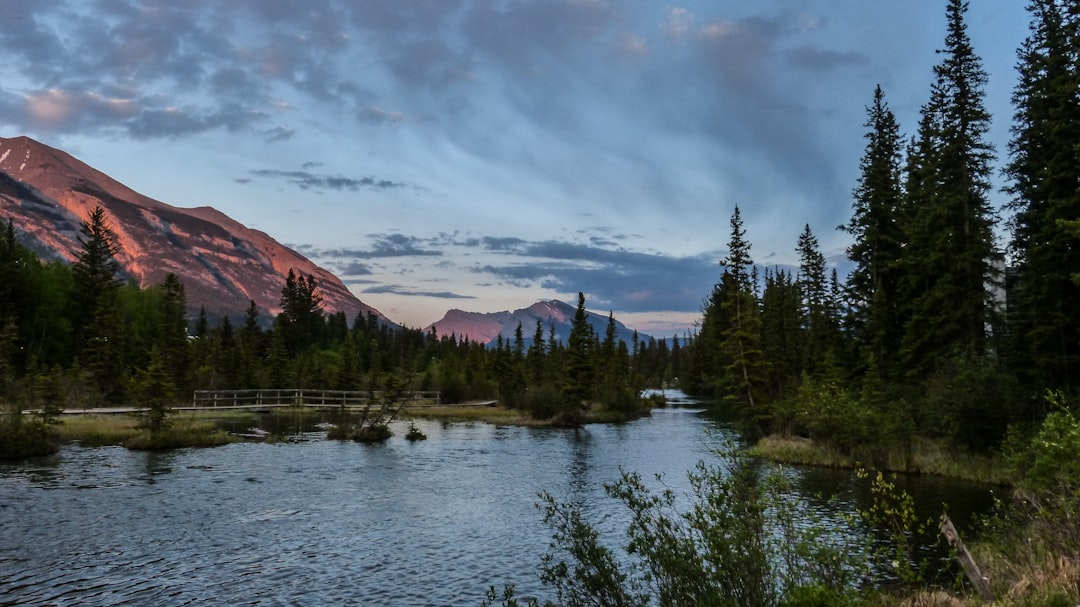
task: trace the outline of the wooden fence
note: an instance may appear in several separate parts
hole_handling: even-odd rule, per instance
[[[218,408],[251,409],[299,406],[321,408],[367,408],[371,403],[383,403],[388,396],[385,392],[303,389],[249,389],[245,390],[198,390],[194,392],[193,408]],[[429,404],[436,405],[440,404],[440,391],[409,391],[395,394],[393,399],[395,403],[407,403],[417,405]]]

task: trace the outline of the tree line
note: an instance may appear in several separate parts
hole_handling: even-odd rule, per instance
[[[122,279],[116,247],[104,210],[97,206],[80,225],[80,247],[72,264],[44,262],[19,241],[14,223],[9,219],[0,242],[0,398],[24,410],[137,403],[152,399],[186,401],[198,389],[309,388],[348,390],[441,390],[444,402],[496,399],[544,418],[563,415],[567,423],[576,423],[581,412],[594,405],[628,415],[639,410],[638,392],[645,386],[659,385],[680,373],[681,344],[634,337],[632,345],[616,339],[614,316],[609,316],[606,334],[601,336],[589,324],[582,294],[568,344],[556,338],[555,327],[538,321],[534,328],[518,326],[512,340],[501,337],[493,345],[393,325],[371,313],[348,320],[343,312],[326,312],[316,279],[290,270],[282,288],[279,313],[271,323],[253,301],[238,321],[225,314],[212,321],[205,308],[189,319],[184,285],[173,273],[148,289]]]
[[[685,388],[730,402],[749,434],[797,434],[825,439],[850,454],[867,445],[908,448],[913,434],[945,439],[964,449],[989,452],[1000,446],[1010,427],[1044,418],[1046,389],[1074,395],[1080,364],[1080,244],[1077,227],[1080,209],[1080,14],[1070,2],[1031,0],[1031,32],[1020,49],[1012,131],[1006,167],[1011,218],[1004,224],[989,201],[995,151],[986,138],[992,120],[983,102],[987,75],[965,29],[966,2],[950,0],[947,5],[947,37],[913,136],[904,137],[879,85],[867,109],[866,142],[849,222],[838,227],[854,239],[846,254],[855,267],[842,281],[828,265],[808,224],[796,240],[797,270],[755,266],[739,208],[731,216],[727,255],[721,262],[721,276],[704,305],[703,322],[690,350]],[[1005,248],[994,241],[996,226],[1008,227],[1011,237]]]

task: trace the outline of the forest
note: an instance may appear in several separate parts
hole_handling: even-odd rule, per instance
[[[1080,367],[1080,10],[1073,1],[1030,0],[1030,34],[1019,49],[1009,149],[995,151],[986,138],[992,121],[983,101],[987,75],[966,31],[966,2],[947,2],[947,30],[927,99],[911,134],[904,135],[880,85],[871,94],[865,117],[865,146],[848,222],[838,227],[852,238],[846,253],[854,269],[845,277],[829,267],[810,225],[793,238],[798,267],[755,264],[739,207],[731,213],[716,285],[703,287],[702,321],[685,339],[617,341],[613,315],[603,336],[586,322],[586,295],[579,293],[572,333],[565,344],[540,322],[492,345],[386,324],[373,315],[351,319],[324,311],[315,278],[290,273],[281,290],[281,312],[268,324],[253,303],[238,323],[223,315],[212,327],[206,310],[189,319],[183,285],[172,274],[148,289],[123,280],[104,210],[96,207],[84,221],[75,263],[44,262],[20,243],[12,220],[0,237],[0,401],[13,410],[41,410],[42,424],[62,407],[190,400],[193,390],[223,388],[437,389],[446,403],[488,399],[564,425],[580,424],[586,411],[602,410],[624,420],[648,410],[640,395],[645,387],[674,386],[721,404],[751,441],[768,436],[812,441],[871,467],[905,471],[927,440],[955,453],[1003,457],[1016,467],[1014,480],[1035,507],[1030,521],[1049,520],[1060,534],[1051,552],[1077,556],[1075,515],[1080,475],[1074,459],[1080,443],[1075,406]],[[1008,183],[1006,209],[995,209],[990,200],[999,158]],[[11,440],[12,421],[4,420],[6,440]]]
[[[83,223],[75,263],[44,262],[20,243],[10,218],[0,241],[0,399],[24,411],[137,403],[152,391],[174,402],[186,402],[197,389],[290,388],[440,390],[446,403],[490,398],[543,419],[561,415],[572,425],[590,407],[631,415],[641,411],[640,389],[674,384],[689,393],[718,400],[734,412],[746,436],[808,437],[875,465],[904,469],[916,436],[939,440],[960,451],[995,454],[1008,439],[1034,430],[1050,411],[1047,403],[1073,400],[1080,356],[1080,75],[1076,10],[1069,2],[1032,1],[1030,35],[1019,50],[1011,142],[1004,152],[986,142],[992,119],[982,103],[987,76],[965,30],[966,3],[949,2],[945,43],[913,135],[903,134],[880,86],[874,90],[865,116],[866,141],[848,223],[837,227],[852,238],[846,253],[854,269],[844,278],[828,266],[809,224],[793,241],[799,267],[757,265],[737,205],[732,214],[717,284],[703,290],[702,322],[695,332],[680,339],[616,340],[613,316],[606,335],[598,335],[584,320],[585,295],[579,294],[576,328],[565,344],[539,322],[491,345],[324,311],[315,278],[290,272],[281,291],[281,312],[272,320],[252,303],[243,317],[188,315],[183,285],[172,275],[144,289],[122,277],[104,209],[93,209]],[[991,177],[1003,152],[1009,199],[1005,210],[990,204]],[[1008,243],[997,243],[995,234],[1008,230]]]

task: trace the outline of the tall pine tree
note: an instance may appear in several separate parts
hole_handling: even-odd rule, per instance
[[[994,246],[993,233],[994,212],[988,201],[993,148],[986,140],[991,118],[983,103],[987,75],[968,38],[964,16],[969,4],[962,0],[949,0],[946,13],[948,26],[943,59],[934,69],[935,78],[930,100],[922,109],[919,133],[910,153],[907,210],[904,220],[908,243],[904,250],[905,294],[909,307],[900,353],[910,378],[921,378],[943,361],[961,355],[981,356],[989,351],[988,330],[995,322],[995,306],[989,286],[999,279],[996,264],[1000,257]]]
[[[1015,110],[1007,172],[1011,180],[1012,240],[1010,249],[1016,269],[1010,302],[1013,365],[1031,389],[1051,388],[1073,390],[1080,375],[1080,287],[1070,276],[1080,268],[1080,244],[1067,228],[1067,221],[1080,218],[1080,157],[1077,146],[1080,141],[1080,68],[1077,55],[1080,44],[1076,3],[1059,0],[1032,0],[1027,7],[1032,16],[1029,35],[1019,50],[1019,80],[1013,95]]]
[[[883,91],[879,85],[874,92],[872,105],[868,109],[866,148],[860,163],[860,176],[854,192],[853,211],[850,221],[839,228],[852,236],[854,241],[847,249],[847,255],[855,265],[846,283],[846,299],[851,310],[848,316],[848,328],[862,350],[856,354],[859,368],[866,369],[876,366],[877,372],[887,378],[891,372],[895,354],[899,347],[903,326],[898,298],[901,284],[899,260],[902,254],[905,238],[900,226],[899,216],[903,199],[901,180],[902,161],[900,132],[895,116],[886,103]]]

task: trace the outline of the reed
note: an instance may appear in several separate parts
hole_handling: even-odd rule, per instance
[[[917,437],[912,441],[910,450],[903,449],[898,446],[886,447],[872,467],[886,471],[936,475],[991,484],[1004,485],[1012,484],[1015,479],[1015,471],[1000,458],[974,455],[946,448],[941,442]],[[800,437],[785,437],[770,434],[749,449],[752,456],[781,463],[839,468],[855,468],[868,463],[840,452],[829,444]]]
[[[131,415],[108,415],[88,414],[90,415],[68,416],[62,417],[56,428],[60,441],[64,443],[78,443],[83,446],[97,446],[120,445],[138,435],[140,431],[137,427],[139,422],[139,418]]]

